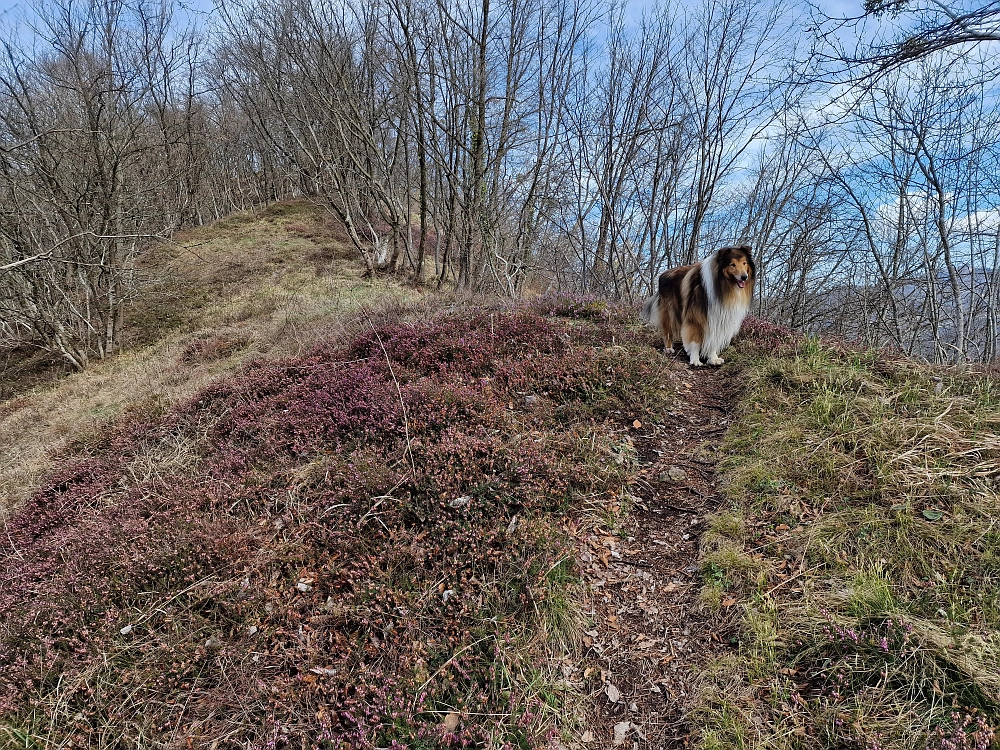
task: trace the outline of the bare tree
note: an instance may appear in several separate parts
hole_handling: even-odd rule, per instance
[[[5,43],[0,71],[0,137],[8,146],[0,152],[0,309],[7,333],[62,355],[74,368],[83,369],[94,355],[104,358],[118,349],[124,310],[135,289],[135,259],[144,241],[168,234],[189,215],[200,177],[198,169],[197,107],[193,94],[194,45],[191,36],[172,28],[166,8],[139,3],[129,6],[108,0],[91,0],[83,4],[55,2],[46,8],[38,34],[50,51],[29,53],[13,42]]]
[[[817,50],[824,63],[823,73],[837,78],[865,82],[942,53],[963,57],[983,43],[1000,41],[1000,3],[993,0],[972,7],[936,0],[865,0],[862,14],[855,16],[830,16],[817,7],[813,7],[813,27],[821,44]],[[876,31],[870,31],[870,25],[876,25]]]

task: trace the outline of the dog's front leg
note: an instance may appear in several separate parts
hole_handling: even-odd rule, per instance
[[[684,346],[688,350],[690,365],[697,367],[702,366],[702,362],[700,358],[700,344],[696,342],[690,342]]]

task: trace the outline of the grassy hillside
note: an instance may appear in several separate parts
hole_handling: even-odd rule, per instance
[[[715,516],[701,546],[707,603],[733,596],[742,611],[739,652],[718,662],[706,682],[699,719],[705,748],[988,748],[1000,721],[1000,537],[997,483],[1000,472],[1000,387],[992,374],[935,369],[834,343],[802,339],[759,325],[735,357],[745,389],[726,442],[721,471],[731,507]]]
[[[53,456],[133,407],[167,406],[188,398],[219,376],[257,358],[272,358],[305,352],[319,340],[342,334],[348,317],[364,302],[383,305],[387,300],[414,301],[418,294],[391,281],[363,279],[361,265],[351,260],[338,232],[319,209],[302,201],[276,205],[258,214],[238,214],[220,222],[179,235],[174,243],[157,246],[143,259],[140,269],[144,287],[139,301],[127,313],[126,351],[81,373],[68,374],[63,366],[44,355],[20,351],[3,358],[0,400],[0,516],[23,503],[52,463]]]
[[[691,369],[654,351],[654,335],[637,324],[636,311],[586,299],[546,298],[512,305],[425,295],[391,282],[363,280],[335,228],[309,204],[290,202],[190,232],[143,259],[147,295],[132,311],[126,352],[70,376],[40,359],[8,368],[0,414],[0,504],[6,520],[0,543],[0,747],[257,748],[605,747],[663,747],[895,750],[987,750],[1000,723],[1000,536],[996,482],[1000,472],[1000,391],[992,374],[935,369],[748,321],[722,373]]]

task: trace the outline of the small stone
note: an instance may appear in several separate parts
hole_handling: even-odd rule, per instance
[[[616,703],[620,700],[621,696],[619,689],[615,685],[608,683],[605,690],[606,694],[608,698],[611,703]]]
[[[631,723],[627,721],[623,721],[615,724],[613,729],[614,737],[613,741],[615,745],[619,745],[623,743],[631,727]]]
[[[306,593],[311,591],[313,587],[309,584],[302,581],[296,582],[296,589],[301,592]]]
[[[120,634],[125,635],[127,635],[131,633],[133,629],[133,625],[129,624],[120,629]]]
[[[589,743],[594,740],[594,736],[591,730],[586,730],[581,737],[581,741],[584,743]]]
[[[256,634],[258,631],[258,627],[254,625],[250,625],[248,629],[248,634],[252,635]]]
[[[665,476],[670,481],[679,482],[687,480],[687,472],[682,468],[675,466],[670,466],[665,473],[660,477]]]
[[[445,717],[442,723],[442,725],[447,732],[454,733],[460,723],[460,715],[454,712],[450,712]]]
[[[211,650],[216,650],[221,648],[222,644],[221,640],[215,636],[211,636],[206,640],[205,644],[205,648]]]
[[[537,396],[533,395],[527,395],[524,400],[526,405],[533,405],[537,404],[539,400]]]
[[[449,502],[449,507],[456,509],[460,508],[466,505],[470,502],[471,498],[468,496],[464,496],[454,499]]]

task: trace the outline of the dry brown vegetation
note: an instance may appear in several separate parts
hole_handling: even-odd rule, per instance
[[[142,257],[144,293],[126,321],[127,350],[74,375],[36,361],[0,398],[0,500],[11,546],[0,592],[0,635],[6,648],[3,738],[20,747],[194,742],[282,747],[307,738],[364,747],[396,740],[425,746],[470,742],[534,746],[583,736],[578,636],[585,627],[573,530],[607,527],[610,539],[623,537],[624,499],[636,481],[635,423],[668,437],[677,424],[676,378],[651,350],[652,336],[636,330],[631,311],[593,300],[543,300],[524,306],[453,306],[391,281],[367,278],[324,213],[304,202],[287,202],[184,233]],[[701,682],[698,707],[683,719],[704,749],[986,750],[1000,717],[1000,542],[996,485],[1000,470],[1000,394],[992,374],[932,368],[750,322],[731,359],[743,387],[721,466],[729,505],[708,518],[701,544],[702,606],[722,613],[718,632],[727,644],[735,612],[740,625],[735,650],[713,661]],[[403,693],[413,702],[402,720],[389,709]],[[371,301],[380,311],[357,315]]]
[[[572,661],[582,619],[571,529],[584,527],[577,518],[619,504],[635,472],[634,423],[659,424],[672,391],[673,377],[649,351],[649,338],[634,323],[634,313],[594,301],[543,299],[521,305],[458,305],[432,314],[426,305],[365,311],[350,336],[333,336],[301,355],[253,363],[219,379],[179,406],[139,405],[67,450],[6,529],[0,559],[0,731],[20,747],[230,747],[417,748],[481,746],[534,748],[577,733]]]
[[[361,263],[347,259],[340,234],[322,210],[304,201],[279,203],[259,212],[237,214],[212,225],[178,234],[172,242],[158,245],[143,258],[139,269],[147,287],[139,304],[128,310],[126,324],[127,351],[111,359],[95,362],[86,371],[69,374],[56,362],[8,380],[8,399],[0,402],[0,514],[22,504],[58,453],[73,442],[81,440],[130,408],[171,405],[187,398],[221,375],[253,359],[294,355],[310,348],[320,339],[341,334],[346,316],[357,311],[363,302],[416,301],[421,292],[387,279],[363,279]]]

